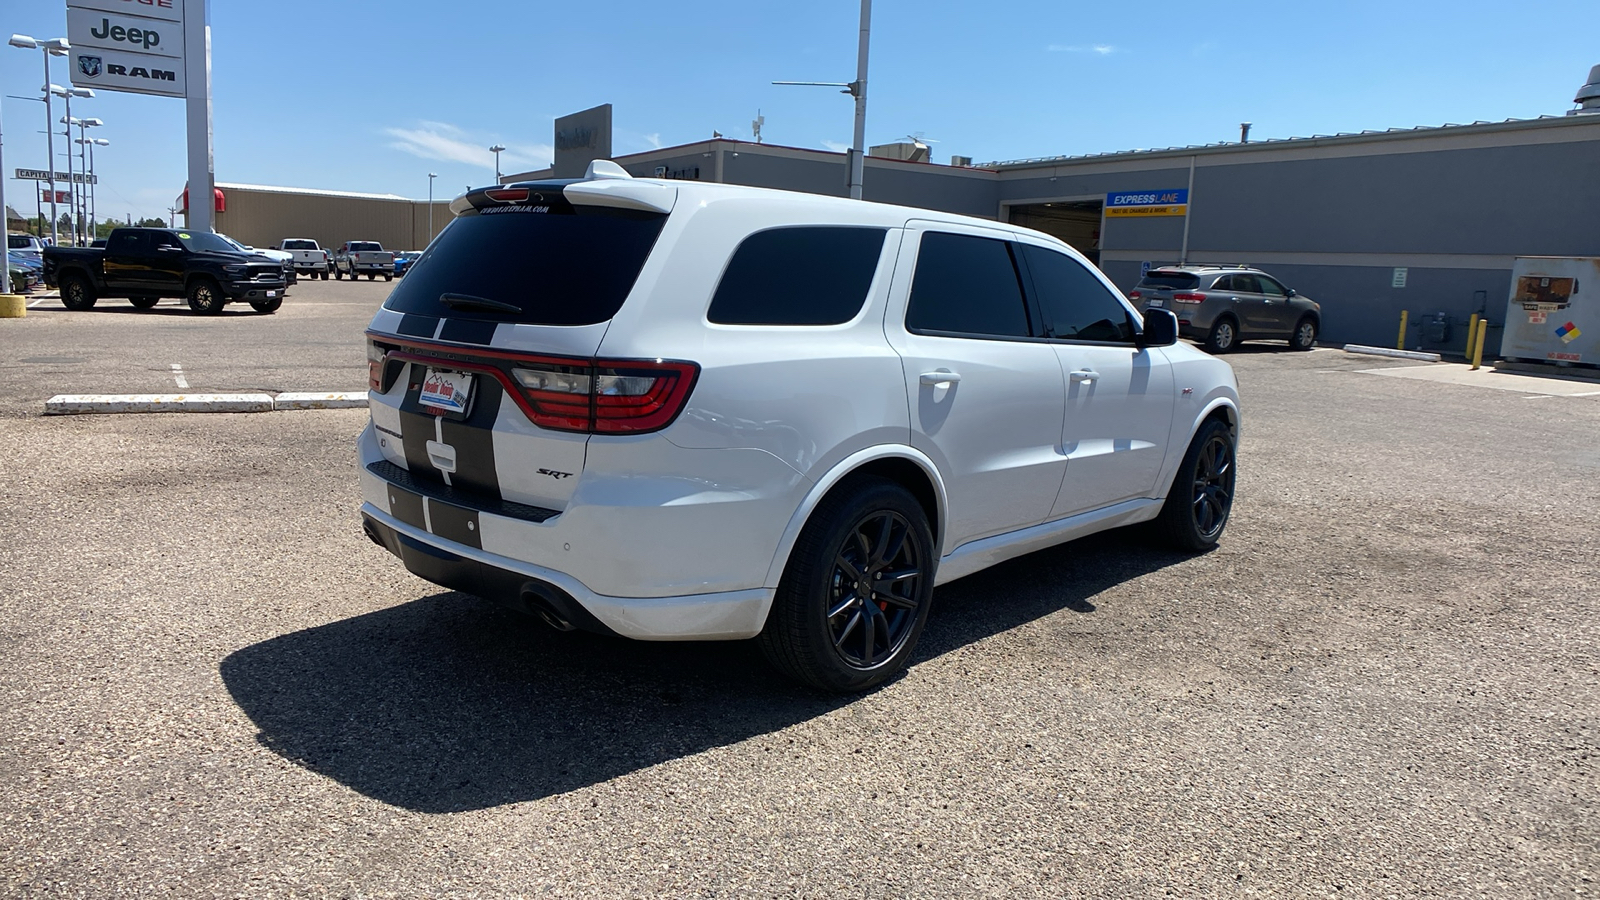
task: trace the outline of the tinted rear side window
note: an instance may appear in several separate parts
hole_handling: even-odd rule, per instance
[[[1022,249],[1037,296],[1040,308],[1051,336],[1070,340],[1123,342],[1133,340],[1134,332],[1130,318],[1120,300],[1086,267],[1066,254],[1025,244]]]
[[[906,318],[908,330],[1016,337],[1031,336],[1030,324],[1016,270],[1007,241],[946,233],[929,232],[922,236]]]
[[[743,325],[832,325],[850,321],[862,308],[875,273],[886,233],[883,229],[843,227],[792,227],[760,232],[746,238],[735,251],[713,297],[707,316],[712,323]]]
[[[587,325],[607,321],[621,308],[665,223],[666,215],[550,202],[547,212],[518,211],[499,214],[468,214],[453,221],[412,266],[385,305],[394,311],[432,316],[563,326]],[[454,309],[439,301],[446,292],[515,306],[517,312]]]
[[[1199,280],[1197,276],[1184,273],[1164,273],[1160,274],[1150,273],[1140,280],[1137,287],[1142,288],[1166,288],[1176,290],[1188,290],[1197,287]]]

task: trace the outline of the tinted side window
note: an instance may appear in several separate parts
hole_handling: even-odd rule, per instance
[[[1275,296],[1282,296],[1286,295],[1286,291],[1281,284],[1274,279],[1268,276],[1258,274],[1254,276],[1259,286],[1260,293]]]
[[[154,249],[158,249],[162,247],[180,247],[182,243],[174,236],[164,232],[152,232],[150,235],[150,246]]]
[[[1031,336],[1030,323],[1018,276],[1007,241],[954,234],[931,232],[922,235],[905,323],[909,330],[1020,337]]]
[[[707,316],[712,323],[746,325],[835,325],[852,320],[864,304],[880,258],[886,231],[882,229],[842,227],[793,227],[760,232],[746,238],[735,251],[713,297]]]
[[[1233,276],[1234,282],[1233,290],[1240,292],[1251,293],[1259,293],[1260,289],[1255,276],[1251,274],[1239,274]]]
[[[129,231],[115,231],[108,239],[106,249],[107,253],[124,254],[136,253],[146,248],[145,234],[141,232]]]
[[[1021,245],[1049,334],[1058,338],[1093,341],[1133,341],[1134,331],[1128,313],[1120,301],[1087,267],[1065,254],[1037,246]]]

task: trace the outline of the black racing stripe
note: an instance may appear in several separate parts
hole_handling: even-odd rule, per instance
[[[466,420],[456,421],[449,417],[443,418],[441,431],[443,442],[455,448],[456,468],[451,478],[452,485],[496,501],[502,499],[495,456],[493,436],[502,401],[503,387],[495,378],[481,373],[474,376],[469,412]]]
[[[433,535],[460,544],[481,549],[480,523],[478,511],[457,506],[435,499],[428,500]]]
[[[386,484],[385,488],[389,496],[390,514],[402,522],[420,529],[426,530],[426,522],[423,509],[423,497],[392,484]]]
[[[486,346],[492,344],[498,324],[494,322],[457,319],[446,319],[438,339],[455,343],[482,345]]]
[[[443,481],[430,460],[426,448],[427,442],[434,439],[436,434],[435,417],[423,411],[419,399],[426,373],[426,366],[416,363],[410,363],[406,391],[399,409],[401,441],[408,468],[414,476]]]
[[[397,329],[398,334],[432,339],[439,325],[439,318],[415,314],[404,314]]]

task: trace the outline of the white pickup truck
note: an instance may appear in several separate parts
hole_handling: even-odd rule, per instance
[[[314,239],[285,238],[277,248],[291,254],[294,268],[301,276],[313,279],[327,280],[332,267],[330,257],[327,251],[322,249]]]
[[[343,244],[335,254],[334,260],[336,280],[347,276],[354,280],[361,274],[366,274],[369,280],[374,280],[380,273],[386,281],[393,280],[394,253],[383,249],[380,243],[372,241],[350,241]]]

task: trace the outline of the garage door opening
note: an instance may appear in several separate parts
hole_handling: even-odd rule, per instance
[[[1009,222],[1037,230],[1064,240],[1098,266],[1103,205],[1103,200],[1064,201],[1010,206]]]

